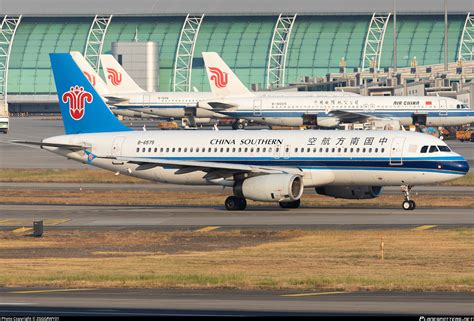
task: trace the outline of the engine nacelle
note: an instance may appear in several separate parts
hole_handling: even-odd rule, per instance
[[[318,117],[317,120],[317,125],[321,127],[325,127],[330,128],[338,126],[340,124],[340,120],[338,118],[334,117],[323,117],[325,118]]]
[[[381,195],[382,190],[382,186],[323,186],[321,187],[316,187],[315,189],[318,194],[323,195],[330,196],[335,198],[352,199],[372,199],[377,197]]]
[[[237,196],[257,201],[275,202],[286,201],[294,201],[300,199],[304,190],[303,180],[301,176],[290,174],[267,174],[248,178],[237,182],[234,186],[234,194]]]

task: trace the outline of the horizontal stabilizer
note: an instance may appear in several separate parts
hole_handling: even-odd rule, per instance
[[[39,142],[27,141],[15,140],[9,141],[14,144],[25,145],[38,146],[42,148],[45,147],[52,147],[63,148],[73,150],[84,150],[88,148],[88,147],[83,146],[79,145],[65,144],[49,143]]]

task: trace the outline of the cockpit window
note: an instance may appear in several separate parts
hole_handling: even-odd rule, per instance
[[[426,153],[428,149],[428,146],[423,146],[421,149],[421,153]]]
[[[438,145],[438,147],[439,151],[444,152],[451,152],[450,148],[448,146],[442,145]]]
[[[437,146],[430,146],[429,150],[429,154],[430,153],[438,152],[438,150]]]

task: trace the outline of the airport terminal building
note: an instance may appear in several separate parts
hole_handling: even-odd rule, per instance
[[[48,54],[52,52],[81,51],[95,67],[100,68],[98,57],[101,53],[112,53],[146,90],[173,91],[209,91],[201,53],[207,51],[218,52],[245,84],[255,90],[280,87],[339,72],[341,67],[355,73],[374,68],[387,71],[394,64],[394,3],[390,1],[319,1],[249,1],[173,0],[99,1],[85,0],[80,3],[51,0],[37,2],[5,0],[2,5],[2,56],[2,96],[7,93],[11,111],[28,111],[28,105],[34,103],[47,109],[56,99],[55,90]],[[398,0],[396,4],[396,63],[399,68],[413,66],[414,61],[422,67],[444,63],[445,24],[443,0],[418,1]],[[449,63],[471,63],[474,59],[473,47],[474,27],[474,9],[472,0],[449,0],[447,34],[447,56]]]

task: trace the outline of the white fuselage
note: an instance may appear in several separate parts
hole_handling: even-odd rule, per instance
[[[200,102],[211,100],[216,97],[210,92],[146,92],[142,93],[131,93],[127,94],[119,93],[113,95],[122,98],[129,100],[123,103],[113,104],[117,109],[125,109],[166,118],[179,118],[191,116],[202,118],[221,118],[226,116],[215,112],[209,105],[202,108],[196,108]],[[321,96],[336,97],[358,96],[357,94],[345,92],[295,92],[273,91],[254,92],[257,97],[292,97],[296,95],[300,97],[317,97]]]
[[[219,109],[220,114],[239,119],[245,119],[269,125],[299,126],[304,125],[317,125],[323,127],[334,127],[340,124],[353,122],[352,117],[345,115],[348,119],[336,113],[341,111],[369,118],[387,118],[398,120],[401,125],[410,125],[418,122],[428,126],[448,126],[474,123],[474,111],[460,101],[446,97],[406,96],[402,97],[394,96],[369,96],[323,97],[292,97],[262,97],[232,98],[213,100],[231,107]],[[207,102],[212,105],[212,101]]]
[[[423,146],[447,146],[440,140],[428,135],[410,132],[382,131],[327,131],[319,130],[297,131],[262,131],[143,131],[68,135],[52,137],[42,141],[47,143],[66,144],[89,146],[88,150],[95,157],[91,162],[83,151],[73,152],[62,148],[48,147],[43,148],[74,160],[123,174],[155,181],[170,183],[197,185],[217,184],[231,186],[233,178],[211,180],[206,178],[207,170],[198,170],[182,173],[178,172],[179,168],[170,166],[152,166],[147,169],[137,169],[139,165],[111,158],[118,157],[214,162],[285,168],[303,177],[305,186],[346,185],[365,185],[372,186],[429,184],[451,180],[464,175],[469,168],[466,161],[459,155],[451,151],[424,153],[419,152]]]

